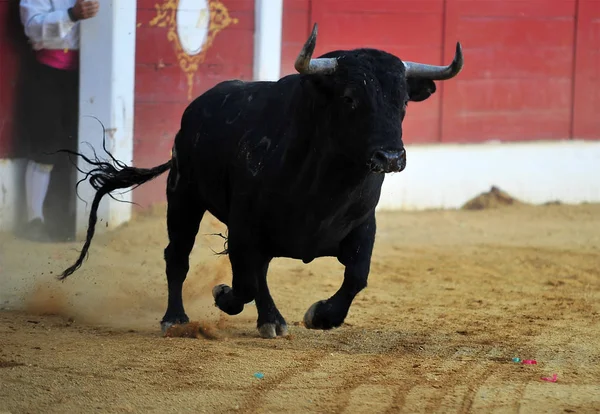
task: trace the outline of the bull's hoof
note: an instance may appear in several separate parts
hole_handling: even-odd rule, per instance
[[[166,335],[167,331],[171,326],[181,324],[185,324],[189,322],[189,319],[186,314],[182,316],[174,318],[169,318],[168,320],[164,320],[160,322],[161,328],[161,332],[163,336]]]
[[[304,324],[307,329],[316,329],[327,330],[338,327],[343,323],[344,317],[339,318],[335,313],[331,303],[326,300],[322,300],[313,304],[307,311],[304,316]]]
[[[266,323],[262,325],[258,326],[258,330],[261,337],[265,339],[270,339],[275,338],[279,336],[284,337],[288,335],[288,328],[286,324],[277,322],[275,323]]]
[[[245,304],[241,301],[236,298],[233,294],[233,290],[229,286],[221,284],[214,287],[212,291],[213,297],[215,301],[215,305],[221,310],[229,315],[236,315],[242,312]]]
[[[215,305],[217,303],[217,299],[222,295],[231,292],[231,288],[225,284],[221,284],[216,286],[212,289],[212,294],[215,301]]]
[[[175,325],[175,323],[171,322],[162,322],[160,323],[161,327],[161,332],[164,337],[171,326]]]

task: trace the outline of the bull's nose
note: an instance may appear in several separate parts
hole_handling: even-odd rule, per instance
[[[375,172],[381,172],[385,173],[402,171],[406,165],[406,153],[404,148],[400,150],[377,150],[373,155],[371,161],[372,170]]]

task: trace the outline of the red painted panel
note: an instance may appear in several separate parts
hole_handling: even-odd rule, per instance
[[[163,163],[169,158],[174,138],[179,126],[180,118],[187,103],[137,103],[136,108],[134,148],[135,148],[134,164],[139,167],[152,167]],[[153,203],[166,201],[165,185],[167,174],[134,190],[134,201],[144,208]]]
[[[9,37],[13,34],[5,30],[8,26],[8,20],[19,16],[12,13],[12,7],[7,0],[0,0],[0,158],[6,158],[12,154],[13,147],[13,128],[14,124],[13,120],[14,106],[16,102],[15,89],[17,79],[18,63],[18,54],[14,46],[14,42]]]
[[[23,156],[17,152],[19,145],[15,140],[19,139],[16,135],[17,120],[15,120],[18,97],[18,84],[21,79],[19,72],[29,69],[23,60],[24,56],[31,57],[25,53],[30,53],[30,47],[20,22],[18,0],[0,0],[0,158]]]
[[[343,0],[313,0],[312,7],[313,11],[317,9],[326,10],[332,13],[343,12],[341,13],[366,14],[385,14],[389,12],[396,13],[402,13],[403,10],[407,13],[437,13],[442,6],[441,2],[434,0],[429,0],[425,1],[419,0],[367,0],[363,1]]]
[[[483,115],[487,112],[511,112],[520,113],[554,111],[569,113],[572,99],[571,86],[571,79],[566,77],[548,79],[539,77],[534,79],[522,79],[518,78],[496,79],[456,80],[458,88],[457,95],[453,97],[458,105],[458,113],[462,116],[476,116]]]
[[[175,134],[179,128],[181,116],[188,103],[188,78],[182,69],[175,52],[174,45],[167,37],[169,30],[168,25],[149,25],[150,21],[157,16],[155,6],[157,0],[138,0],[136,55],[135,115],[134,128],[134,164],[138,166],[150,167],[163,163],[168,159]],[[220,0],[227,9],[230,17],[237,20],[237,24],[232,24],[217,33],[212,44],[193,76],[192,99],[204,92],[219,82],[234,78],[251,80],[253,64],[254,0]],[[164,177],[147,184],[134,191],[134,201],[144,207],[152,203],[165,200]],[[166,0],[158,0],[160,4],[166,3]]]
[[[311,19],[319,24],[319,36],[315,53],[319,54],[337,48],[377,47],[393,53],[409,52],[413,55],[412,59],[427,57],[439,61],[441,57],[441,46],[443,22],[443,0],[419,1],[390,1],[350,2],[334,0],[313,1]],[[415,53],[423,53],[417,57]],[[364,6],[359,8],[360,3]]]
[[[281,63],[281,76],[296,73],[294,66],[294,62],[310,32],[310,0],[283,0],[282,38]]]
[[[465,68],[458,78],[444,83],[442,103],[442,142],[480,142],[490,140],[519,140],[564,139],[570,137],[571,119],[573,63],[574,56],[573,49],[575,26],[575,0],[548,1],[544,0],[502,1],[476,1],[448,0],[446,4],[446,23],[444,53],[444,62],[449,62],[454,54],[456,41],[461,41],[465,55]]]
[[[461,116],[452,121],[452,127],[461,135],[452,142],[473,143],[496,140],[507,141],[561,140],[568,137],[568,126],[570,122],[570,111],[553,110],[536,113],[517,111],[506,112],[500,111],[492,111],[482,114]],[[536,120],[535,124],[531,125],[532,119]]]
[[[182,71],[178,62],[169,62],[165,60],[150,64],[136,63],[136,102],[176,102],[187,101],[188,87],[187,75]],[[227,38],[224,45],[220,45],[217,38],[213,46],[225,49],[216,56],[212,53],[208,53],[205,61],[199,65],[198,74],[193,79],[193,97],[197,96],[219,82],[229,79],[245,79],[250,80],[252,76],[252,39],[243,35],[237,43],[245,46],[237,54],[233,51],[225,48]]]
[[[487,16],[474,17],[461,16],[456,31],[456,36],[463,43],[474,49],[498,49],[505,48],[521,50],[530,46],[547,49],[564,48],[570,49],[573,45],[573,28],[574,20],[573,16],[564,19],[552,18],[544,19],[533,17],[529,18],[499,17],[491,18]]]
[[[461,15],[466,17],[473,16],[478,17],[482,16],[493,17],[509,17],[517,19],[522,18],[557,18],[561,19],[574,14],[575,6],[575,1],[571,0],[486,0],[447,0],[447,4],[456,3],[460,3]]]
[[[596,0],[579,0],[577,41],[576,45],[575,84],[573,119],[573,137],[577,139],[600,139],[600,119],[599,115],[600,109],[600,2]]]
[[[254,2],[246,0],[222,0],[222,2],[230,12],[254,12]],[[170,0],[137,0],[137,10],[143,9],[154,10],[157,4],[161,4],[165,3]]]
[[[134,145],[135,150],[134,164],[139,167],[152,167],[165,162],[169,157],[175,135],[178,130],[180,119],[188,102],[170,103],[156,102],[158,103],[136,103],[136,114],[134,128],[135,132]],[[167,174],[166,174],[134,190],[134,201],[144,208],[153,203],[166,201],[165,185]]]
[[[241,56],[240,61],[247,62],[253,59],[253,49],[252,36],[248,37],[248,33],[252,34],[254,28],[253,13],[249,12],[230,11],[231,17],[238,19],[238,23],[230,26],[217,34],[212,45],[208,50],[205,62],[225,62],[230,63],[235,61],[235,57]],[[153,27],[148,24],[156,15],[156,10],[138,10],[138,26],[136,36],[144,40],[137,42],[137,46],[142,48],[142,53],[136,51],[136,64],[167,64],[171,63],[179,64],[171,42],[166,41],[168,28]]]
[[[444,20],[444,0],[431,0],[427,1],[415,0],[398,1],[388,0],[354,1],[328,0],[312,0],[311,21],[319,23],[319,35],[315,52],[317,55],[335,49],[352,49],[360,47],[373,47],[384,50],[406,60],[425,62],[433,64],[441,64]],[[436,94],[425,102],[410,104],[403,126],[404,140],[407,144],[433,142],[439,141],[440,93]]]
[[[315,53],[320,54],[332,49],[341,48],[348,49],[360,47],[377,47],[387,51],[391,48],[398,50],[406,50],[406,48],[425,49],[427,53],[431,53],[432,49],[439,49],[442,35],[442,24],[443,16],[441,12],[428,14],[420,13],[393,12],[379,13],[366,14],[335,12],[325,8],[319,15],[320,8],[315,8],[312,21],[323,22],[319,24],[319,36]],[[361,26],[361,30],[356,29]]]
[[[150,159],[163,160],[169,156],[175,134],[179,128],[180,119],[187,105],[187,102],[170,103],[160,102],[155,103],[136,103],[136,116],[134,122],[135,135],[134,140],[134,146],[137,147],[145,142],[152,142],[153,146],[153,151],[144,153],[135,153],[135,165],[141,167],[151,167],[155,165],[145,163]]]
[[[563,47],[538,47],[536,52],[540,58],[532,59],[530,50],[523,48],[494,47],[487,48],[483,47],[479,48],[471,47],[470,43],[466,42],[459,36],[464,52],[469,54],[465,56],[465,65],[457,80],[496,79],[521,79],[525,80],[542,78],[559,78],[570,77],[572,73],[572,62],[573,58],[572,45]],[[455,42],[447,47],[452,47],[451,54],[455,49]]]

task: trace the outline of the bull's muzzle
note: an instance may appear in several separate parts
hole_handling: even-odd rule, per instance
[[[406,152],[404,148],[399,150],[377,150],[373,155],[370,162],[371,170],[376,173],[383,173],[400,172],[406,168]]]

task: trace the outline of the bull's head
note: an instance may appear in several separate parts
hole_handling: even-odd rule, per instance
[[[317,24],[315,24],[311,34],[295,62],[295,68],[301,74],[312,75],[313,82],[320,92],[325,95],[334,138],[342,152],[358,162],[366,163],[372,172],[383,173],[402,171],[406,165],[406,154],[402,140],[402,125],[408,101],[419,102],[430,97],[437,90],[434,81],[451,79],[459,73],[464,65],[461,44],[457,43],[454,61],[449,66],[440,66],[404,61],[382,50],[368,49],[359,49],[347,51],[333,51],[313,60],[312,55],[316,44]]]

